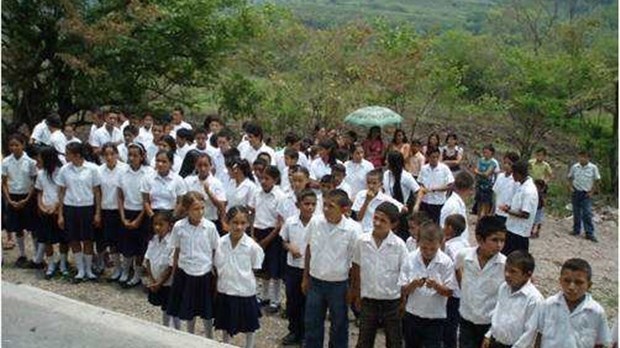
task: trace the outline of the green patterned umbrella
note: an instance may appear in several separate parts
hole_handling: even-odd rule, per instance
[[[388,108],[377,106],[369,106],[356,110],[344,118],[345,123],[361,126],[369,127],[376,126],[382,127],[388,125],[398,124],[402,123],[402,116],[401,116],[392,110]]]

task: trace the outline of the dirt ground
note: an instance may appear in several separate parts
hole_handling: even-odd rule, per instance
[[[560,266],[567,258],[580,257],[589,261],[593,268],[593,286],[591,291],[595,299],[601,303],[606,310],[610,326],[617,317],[618,297],[618,225],[616,213],[598,215],[595,219],[599,243],[593,243],[581,237],[570,236],[572,222],[571,218],[547,218],[540,237],[531,241],[531,251],[536,259],[536,269],[533,281],[546,297],[559,291],[558,279]],[[118,285],[104,282],[74,285],[62,279],[44,280],[41,271],[18,269],[13,266],[18,251],[14,249],[2,253],[2,280],[17,283],[23,283],[60,294],[84,302],[154,322],[160,322],[161,316],[158,309],[148,304],[145,294],[142,289],[136,288],[128,290],[121,289]],[[278,315],[265,315],[261,319],[261,327],[257,334],[256,347],[279,347],[279,341],[287,332],[287,322]],[[354,346],[357,340],[357,328],[351,322],[350,347]],[[242,346],[244,342],[243,334],[233,338],[233,344]],[[376,346],[383,346],[384,338],[381,333],[377,339]],[[198,323],[197,332],[202,335],[202,326]],[[221,339],[221,333],[217,332],[216,338]],[[32,250],[30,245],[28,251],[31,256]],[[470,217],[470,221],[474,221],[475,217]]]

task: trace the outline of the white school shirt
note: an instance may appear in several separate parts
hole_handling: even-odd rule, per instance
[[[343,180],[341,184],[337,187],[335,188],[338,189],[343,190],[346,194],[347,192],[348,197],[351,199],[355,198],[355,196],[352,196],[352,190],[349,184],[347,183]]]
[[[42,192],[42,203],[47,207],[54,205],[59,203],[59,198],[58,194],[59,190],[58,182],[59,168],[57,168],[53,173],[51,179],[48,175],[47,172],[41,169],[37,173],[35,184],[35,189],[36,189]]]
[[[367,173],[374,169],[374,165],[370,162],[364,159],[359,163],[355,163],[354,161],[350,160],[344,163],[346,170],[346,175],[344,180],[350,185],[351,189],[351,196],[352,198],[356,197],[357,193],[362,190],[366,189],[366,177]]]
[[[128,149],[126,144],[124,143],[117,145],[118,155],[120,161],[127,163],[128,159]]]
[[[428,189],[432,189],[445,186],[454,182],[454,177],[448,166],[440,162],[439,162],[435,168],[431,168],[430,164],[425,164],[420,171],[418,178],[418,183]],[[433,205],[441,205],[445,203],[447,193],[446,191],[426,193],[422,199],[422,202]]]
[[[164,177],[157,173],[153,176],[143,180],[140,188],[141,192],[149,194],[151,202],[151,208],[153,209],[174,210],[177,204],[177,198],[182,196],[187,193],[185,183],[182,178],[171,170],[168,174]]]
[[[300,269],[304,269],[305,252],[307,244],[306,241],[307,229],[308,225],[304,226],[299,216],[299,215],[290,217],[285,221],[280,233],[280,235],[283,241],[291,244],[298,248],[301,254],[300,258],[295,259],[290,252],[287,252],[287,265],[293,267]]]
[[[399,211],[403,209],[403,204],[397,201],[388,195],[382,192],[378,192],[376,196],[369,202],[366,209],[365,214],[361,219],[361,223],[362,229],[364,233],[371,232],[373,229],[373,217],[375,210],[380,204],[384,202],[388,202],[392,203],[398,207]],[[354,202],[352,206],[351,210],[359,213],[366,199],[367,194],[368,190],[364,190],[359,192],[355,198]],[[358,219],[360,218],[358,215]]]
[[[147,129],[147,128],[143,126],[139,128],[139,133],[135,140],[137,142],[144,144],[148,144],[153,143],[154,137],[152,133],[152,127],[151,129]]]
[[[228,171],[225,165],[225,159],[223,154],[219,148],[214,148],[212,149],[208,147],[207,152],[211,158],[213,166],[215,173],[214,175],[219,179],[222,184],[226,185],[231,179],[228,173]]]
[[[140,143],[144,146],[146,153],[147,163],[152,167],[154,167],[154,163],[156,155],[159,150],[159,148],[155,143],[151,142],[152,143]]]
[[[311,255],[309,267],[309,272],[311,276],[322,281],[333,282],[337,282],[346,281],[349,277],[349,271],[351,264],[355,242],[362,233],[360,225],[356,222],[343,216],[340,222],[335,225],[329,223],[323,215],[314,215],[308,226],[306,242],[310,246]]]
[[[99,174],[101,178],[101,209],[106,210],[118,210],[118,190],[122,176],[121,176],[127,169],[128,165],[117,160],[116,166],[111,171],[105,163],[99,166]]]
[[[461,238],[453,238],[445,242],[444,249],[444,253],[449,256],[451,260],[455,263],[458,253],[462,250],[470,247],[469,241]],[[461,297],[460,287],[457,283],[457,287],[454,289],[452,297],[459,298]]]
[[[178,125],[174,125],[172,130],[170,131],[169,135],[176,139],[176,133],[178,130],[183,128],[184,129],[192,130],[192,125],[184,121],[181,121]]]
[[[155,280],[158,280],[170,265],[170,262],[173,257],[174,248],[171,243],[172,237],[171,233],[167,233],[161,240],[157,234],[153,236],[148,245],[145,255],[145,260],[149,260],[151,274]],[[171,286],[173,278],[172,274],[164,283],[163,286]]]
[[[498,208],[503,205],[511,205],[512,198],[518,185],[513,179],[512,174],[507,176],[505,172],[498,174],[495,182],[493,186],[493,190],[495,194],[495,215],[504,217],[508,217],[508,214],[500,209]]]
[[[95,131],[91,144],[94,147],[102,147],[105,143],[110,142],[116,143],[123,141],[123,135],[120,129],[115,126],[110,134],[105,125]]]
[[[36,143],[50,146],[50,140],[51,134],[48,126],[45,119],[42,120],[42,121],[35,125],[32,132],[31,137],[35,142]]]
[[[531,235],[531,231],[533,226],[538,205],[538,192],[534,183],[531,177],[528,177],[525,182],[519,184],[511,201],[510,208],[511,211],[524,211],[529,213],[529,217],[526,219],[516,217],[512,215],[509,215],[506,221],[506,229],[510,232],[526,238]]]
[[[417,241],[413,237],[409,236],[406,241],[405,244],[407,249],[409,253],[414,252],[417,248]]]
[[[599,303],[595,301],[589,293],[587,293],[585,299],[570,313],[562,291],[544,300],[538,309],[538,332],[542,335],[541,348],[554,348],[558,347],[567,348],[590,348],[597,344],[601,344],[608,347],[611,343],[611,339],[604,309]]]
[[[225,203],[226,199],[226,194],[222,183],[212,175],[210,175],[202,182],[198,176],[199,175],[192,175],[184,178],[187,190],[188,191],[196,191],[202,193],[205,199],[205,204],[204,217],[209,220],[214,221],[218,220],[219,218],[218,210],[205,191],[204,184],[206,182],[213,195],[218,200]]]
[[[58,156],[62,163],[65,164],[66,162],[65,156],[66,154],[66,150],[67,140],[65,135],[59,130],[55,130],[57,131],[52,132],[50,136],[50,145],[57,151],[59,155]]]
[[[461,298],[459,310],[460,315],[465,319],[477,325],[486,325],[491,323],[491,315],[497,301],[497,296],[499,287],[504,280],[504,269],[506,258],[503,254],[499,253],[488,260],[483,269],[480,268],[477,255],[477,247],[471,247],[460,251],[456,258],[455,269],[460,270],[462,275],[461,284]]]
[[[574,164],[570,169],[568,174],[568,178],[573,180],[572,183],[573,188],[578,191],[591,191],[595,181],[601,180],[601,177],[598,168],[594,163],[588,162],[584,167],[579,163]]]
[[[240,158],[245,159],[252,165],[257,158],[259,154],[264,152],[270,155],[271,160],[269,164],[274,165],[276,164],[275,159],[275,152],[272,148],[268,146],[262,141],[260,148],[256,149],[250,145],[238,148],[240,152]]]
[[[213,256],[218,244],[219,235],[214,224],[203,217],[198,225],[192,225],[187,217],[174,224],[172,231],[171,244],[174,249],[179,248],[178,265],[186,274],[193,276],[201,276],[211,271],[213,264]]]
[[[68,163],[61,168],[58,177],[58,186],[66,188],[64,198],[63,204],[67,206],[80,207],[92,206],[95,205],[93,188],[101,185],[101,178],[98,166],[90,162],[84,161],[81,167],[74,166],[73,163]]]
[[[97,131],[99,127],[96,126],[96,124],[92,124],[89,133],[88,140],[87,142],[92,145],[94,141],[94,135],[96,131]]]
[[[120,176],[119,189],[122,191],[124,200],[123,207],[125,210],[136,211],[142,211],[143,207],[144,207],[142,193],[140,189],[143,181],[150,181],[156,174],[155,170],[149,166],[143,165],[137,170],[135,171],[128,165]]]
[[[277,168],[283,173],[286,166],[284,159],[284,153],[286,149],[287,148],[283,148],[275,152],[276,164]],[[297,164],[308,169],[310,165],[310,162],[306,154],[301,151],[298,152],[299,155]]]
[[[173,162],[171,167],[171,171],[178,174],[180,171],[182,164],[183,160],[176,151],[173,154]],[[150,163],[150,166],[154,168],[156,167],[156,155],[158,151],[159,153],[159,148],[155,153],[155,154]]]
[[[229,188],[231,191],[227,193],[228,204],[227,205],[227,211],[231,208],[235,206],[247,206],[255,190],[257,190],[257,185],[253,181],[246,177],[238,186],[233,180],[233,185]]]
[[[455,275],[453,262],[447,255],[440,250],[438,250],[434,258],[429,262],[428,266],[425,265],[420,251],[416,250],[408,255],[404,262],[398,281],[398,285],[402,287],[408,284],[415,279],[424,278],[429,278],[434,280],[450,289],[454,290],[458,284]],[[437,293],[437,291],[424,285],[410,293],[407,299],[406,310],[409,313],[425,319],[445,319],[447,316],[446,307],[448,298]]]
[[[121,124],[119,128],[122,134],[124,130],[130,123],[130,122],[128,119],[126,120]]]
[[[371,232],[360,236],[355,243],[352,262],[358,265],[360,269],[361,297],[376,300],[395,300],[400,298],[401,294],[401,289],[398,283],[399,276],[408,253],[407,249],[403,240],[390,231],[378,248]]]
[[[536,338],[537,331],[537,308],[543,302],[544,298],[535,286],[529,280],[518,290],[513,293],[510,286],[506,283],[502,283],[499,289],[497,303],[493,312],[491,327],[486,336],[493,337],[502,344],[508,345],[514,348],[528,348],[532,346]]]
[[[421,188],[411,174],[404,169],[401,174],[401,187],[403,195],[403,202],[407,202],[411,194],[414,194]],[[393,174],[390,170],[386,170],[383,175],[383,188],[386,194],[392,197],[394,197],[393,187],[395,183],[395,178]]]
[[[37,174],[36,161],[31,158],[24,151],[19,159],[18,159],[12,154],[2,160],[2,175],[8,178],[8,190],[10,194],[14,194],[25,195],[29,193],[34,184],[34,180]]]
[[[193,147],[190,143],[186,143],[185,145],[181,147],[177,147],[176,153],[180,159],[181,165],[184,160],[186,155],[189,151],[193,149]]]
[[[325,163],[321,157],[317,157],[316,159],[312,160],[310,166],[309,170],[310,174],[310,178],[314,180],[320,181],[323,176],[328,175],[332,173],[331,168],[331,164]]]
[[[218,245],[215,256],[214,264],[218,272],[217,287],[217,292],[232,296],[248,297],[256,295],[256,279],[253,271],[261,269],[264,258],[264,251],[255,241],[244,233],[244,234],[233,249],[229,233],[219,238]]]
[[[445,226],[445,221],[447,217],[453,214],[457,214],[464,217],[466,223],[465,228],[459,238],[467,242],[469,238],[468,220],[468,216],[467,209],[465,203],[461,197],[455,191],[448,198],[445,202],[440,212],[440,227],[443,229]]]
[[[253,228],[262,229],[273,228],[276,226],[278,217],[282,210],[281,206],[286,198],[286,196],[278,186],[274,185],[270,192],[265,192],[259,184],[251,196],[248,205],[254,209],[255,209]]]
[[[281,203],[278,208],[278,212],[281,217],[285,220],[292,217],[299,216],[300,212],[296,205],[296,201],[297,197],[294,191],[284,192],[284,197]],[[315,211],[316,214],[316,208]]]

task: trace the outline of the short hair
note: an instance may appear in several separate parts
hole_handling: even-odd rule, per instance
[[[316,199],[317,199],[317,194],[311,189],[303,189],[297,196],[297,202],[299,202],[303,201],[303,199],[310,197]]]
[[[65,152],[67,154],[77,154],[83,157],[85,153],[84,144],[79,142],[71,142],[66,145]]]
[[[436,154],[440,154],[440,151],[438,147],[428,147],[427,150],[426,156],[430,157],[432,155],[436,153]]]
[[[421,146],[422,144],[422,142],[418,139],[414,139],[411,141],[411,145]]]
[[[136,136],[139,134],[139,130],[135,125],[129,124],[123,130],[123,134],[129,133],[130,134],[134,136]]]
[[[172,223],[174,219],[173,214],[171,211],[161,210],[154,213],[152,220],[154,221],[157,219],[163,220],[164,221],[170,224]]]
[[[173,112],[177,111],[182,115],[184,115],[184,111],[182,107],[178,106],[177,106],[173,108]]]
[[[331,165],[332,174],[337,173],[345,174],[346,176],[346,169],[344,165],[339,163],[338,163]]]
[[[484,216],[477,223],[475,232],[477,237],[479,237],[483,240],[485,240],[491,235],[499,232],[506,233],[507,231],[504,220],[500,217],[496,216]]]
[[[419,225],[420,226],[424,224],[428,223],[432,221],[431,217],[424,211],[420,210],[418,211],[413,213],[408,216],[408,220],[413,222]]]
[[[515,173],[524,176],[524,177],[528,175],[528,169],[529,163],[525,160],[520,160],[514,163],[513,162],[512,169],[513,173]]]
[[[379,212],[383,213],[387,216],[391,223],[399,222],[400,214],[398,207],[394,204],[386,201],[387,202],[383,202],[376,207],[375,212],[375,213]]]
[[[332,184],[334,183],[334,179],[333,175],[329,174],[327,174],[320,178],[320,183],[325,184]]]
[[[218,132],[216,136],[217,138],[221,137],[231,140],[233,136],[231,130],[227,128],[225,128]]]
[[[180,138],[185,139],[190,142],[193,141],[194,136],[194,132],[192,130],[184,128],[181,128],[177,130],[176,133],[177,138]]]
[[[492,144],[488,144],[483,146],[483,150],[487,150],[491,151],[492,154],[495,153],[495,149],[493,145]]]
[[[325,196],[326,199],[330,199],[335,201],[340,207],[350,207],[352,203],[348,196],[348,195],[344,190],[340,189],[336,189],[329,191]]]
[[[506,261],[506,266],[510,265],[515,267],[519,269],[524,273],[529,274],[533,273],[535,268],[535,261],[533,256],[528,252],[524,250],[515,250],[508,255]]]
[[[453,138],[458,141],[458,137],[456,133],[448,133],[445,139],[446,144],[450,138]]]
[[[456,190],[464,190],[473,188],[474,184],[474,179],[472,175],[465,171],[462,171],[457,174],[454,182],[454,186]]]
[[[373,177],[379,178],[379,180],[381,180],[383,176],[383,171],[381,168],[377,168],[370,171],[366,174],[366,178]]]
[[[246,125],[244,129],[246,133],[257,137],[263,138],[263,131],[261,126],[257,124],[251,123],[250,123]]]
[[[590,152],[588,150],[582,149],[580,150],[579,150],[577,154],[581,156],[591,157],[590,156]]]
[[[267,152],[261,152],[257,155],[257,159],[263,159],[268,163],[266,164],[270,164],[272,160],[272,156]]]
[[[285,137],[284,140],[286,145],[291,145],[296,143],[300,141],[301,140],[299,136],[294,132],[288,132]]]
[[[46,117],[45,121],[47,125],[54,128],[58,128],[58,129],[62,127],[62,121],[59,115],[55,114],[51,114],[47,117]]]
[[[452,214],[448,216],[447,216],[445,220],[445,226],[449,226],[451,227],[453,231],[455,236],[460,236],[464,231],[466,227],[466,222],[465,217],[459,214]]]
[[[547,150],[543,147],[538,147],[535,151],[535,153],[541,153],[545,155],[547,155]]]
[[[307,168],[300,165],[296,165],[289,168],[289,171],[293,174],[300,173],[304,174],[308,179],[310,176],[309,170]]]
[[[257,158],[252,164],[252,166],[262,166],[266,168],[269,164],[264,158]]]
[[[579,258],[572,258],[566,261],[565,261],[561,268],[561,273],[566,270],[575,271],[581,271],[586,273],[588,281],[591,281],[592,275],[592,269],[590,265],[586,260]]]
[[[516,152],[511,152],[513,151],[505,153],[504,158],[506,158],[512,162],[513,163],[519,161],[520,157]]]
[[[299,152],[293,148],[287,147],[284,152],[284,156],[289,157],[295,160],[298,160],[299,158]]]
[[[184,195],[182,196],[181,201],[182,206],[184,209],[188,209],[194,202],[205,202],[205,197],[200,193],[196,191],[189,191]]]
[[[444,234],[440,227],[435,223],[428,223],[421,226],[420,231],[418,237],[418,243],[422,241],[437,242],[441,243],[444,238]]]
[[[276,184],[279,184],[281,176],[279,169],[275,166],[271,165],[268,165],[263,172],[263,174],[268,176],[275,180]]]
[[[206,135],[208,133],[207,130],[203,127],[198,127],[194,132],[194,136],[198,134],[204,134]]]

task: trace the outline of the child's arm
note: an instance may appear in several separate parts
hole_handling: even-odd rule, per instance
[[[63,230],[65,226],[64,221],[63,209],[64,203],[64,198],[66,190],[66,187],[62,186],[59,187],[58,198],[59,201],[58,206],[58,221],[57,219],[58,226]]]
[[[124,195],[122,190],[119,186],[119,188],[117,188],[117,205],[122,225],[126,227],[130,223],[126,219],[124,207]]]
[[[142,193],[144,209],[145,213],[150,217],[153,217],[154,213],[151,206],[150,194],[148,193]]]
[[[218,216],[220,216],[220,220],[222,215],[225,214],[225,203],[224,205],[225,200],[219,200],[215,193],[213,192],[206,181],[204,183],[204,190],[208,197],[217,209],[218,211]]]
[[[39,190],[37,196],[37,206],[40,212],[47,214],[48,212],[48,211],[42,201],[43,193],[41,190]]]
[[[101,226],[101,187],[98,185],[93,188],[93,190],[95,201],[95,212],[93,224],[97,227]]]
[[[369,190],[361,207],[356,215],[357,221],[361,222],[364,218],[367,209],[370,202],[377,196],[378,192],[373,192]]]
[[[174,250],[172,261],[172,272],[170,273],[174,274],[176,271],[178,267],[178,261],[180,250],[180,248],[176,247]]]
[[[156,285],[156,291],[163,286],[164,283],[169,279],[172,274],[172,267],[167,267],[165,271],[162,274],[159,279],[157,279],[154,285]]]
[[[186,213],[183,210],[183,208],[181,202],[182,196],[177,196],[176,204],[173,212],[173,216],[176,217],[181,217],[181,216]]]
[[[433,289],[439,294],[444,297],[448,297],[452,296],[453,292],[453,290],[443,284],[441,284],[437,281],[433,279],[429,278],[426,281],[426,286]]]
[[[9,205],[15,206],[16,202],[12,201],[9,194],[8,185],[8,176],[6,175],[2,175],[2,191],[3,197]]]
[[[311,256],[310,245],[307,245],[305,254],[304,263],[304,269],[301,287],[304,294],[305,295],[307,295],[311,284],[310,274],[309,272],[310,262]]]
[[[361,286],[360,267],[355,261],[352,265],[351,274],[351,283],[352,303],[356,310],[361,311]]]
[[[144,266],[146,275],[149,280],[149,284],[146,286],[150,289],[156,282],[155,279],[154,279],[151,271],[151,267],[149,259],[145,258],[144,262]]]
[[[270,233],[258,243],[264,249],[266,249],[275,237],[276,238],[279,234],[280,230],[282,226],[282,220],[281,216],[278,216],[277,219],[276,225],[271,233]]]

